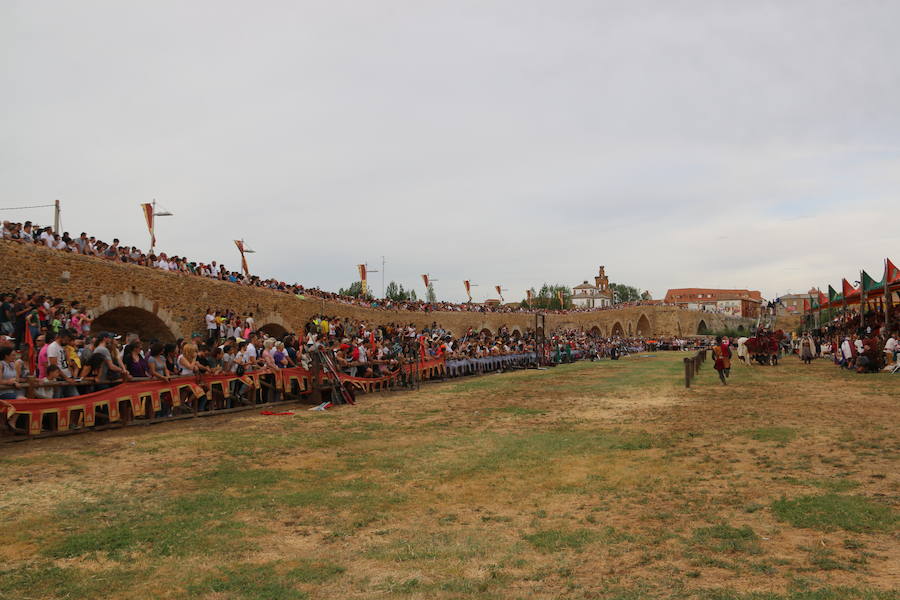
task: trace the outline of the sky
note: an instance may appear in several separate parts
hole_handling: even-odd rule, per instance
[[[356,265],[365,262],[395,281],[424,294],[420,274],[431,273],[440,300],[464,301],[463,279],[473,281],[475,301],[496,296],[493,286],[502,284],[507,302],[546,282],[577,285],[605,265],[611,281],[647,289],[658,299],[671,287],[759,288],[767,298],[856,279],[863,268],[880,280],[885,256],[900,261],[897,198],[900,193],[900,1],[546,1],[514,0],[232,1],[4,0],[0,13],[0,208],[61,202],[63,229],[147,248],[150,242],[139,204],[155,199],[174,216],[157,218],[157,249],[205,262],[214,259],[239,269],[234,239],[246,239],[252,273],[335,291],[357,279]],[[52,224],[52,209],[0,211],[0,218]],[[381,273],[370,276],[370,286],[381,293]]]

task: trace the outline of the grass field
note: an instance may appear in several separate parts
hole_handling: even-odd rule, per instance
[[[900,377],[851,375],[822,362],[806,367],[791,359],[776,367],[735,367],[728,387],[721,387],[708,363],[692,389],[682,389],[682,354],[672,353],[429,384],[417,392],[365,396],[357,406],[318,414],[299,409],[294,417],[243,414],[0,446],[0,598],[5,600],[127,598],[281,599],[370,598],[549,598],[763,600],[882,600],[900,597]]]

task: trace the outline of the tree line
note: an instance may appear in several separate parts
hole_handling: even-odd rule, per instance
[[[571,287],[560,284],[550,284],[544,283],[540,290],[530,289],[532,301],[522,300],[521,306],[525,307],[552,310],[568,309],[573,307],[572,300],[573,293]],[[632,302],[651,299],[648,291],[641,292],[639,288],[625,284],[611,283],[609,287],[613,294],[613,303],[619,303]],[[385,287],[385,298],[396,302],[415,301],[419,300],[414,289],[406,290],[402,284],[392,281]],[[341,288],[338,293],[344,296],[360,298],[375,299],[370,289],[363,296],[361,281],[355,281],[347,288]],[[436,304],[437,300],[433,285],[429,284],[425,301]]]

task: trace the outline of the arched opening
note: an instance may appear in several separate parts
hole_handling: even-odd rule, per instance
[[[737,328],[737,331],[742,333],[745,332],[745,328],[743,324],[739,324]]]
[[[124,336],[129,333],[135,333],[144,341],[152,341],[171,342],[175,340],[175,336],[166,324],[156,315],[146,310],[135,307],[121,307],[107,311],[95,319],[91,326],[92,333],[109,332]]]
[[[590,336],[595,337],[602,337],[602,332],[600,328],[597,326],[595,326],[591,328],[590,332]]]
[[[259,328],[259,331],[269,336],[280,340],[289,333],[284,326],[276,323],[269,323]]]
[[[624,331],[621,323],[616,321],[612,328],[611,335],[614,337],[624,337]]]
[[[649,319],[645,315],[641,315],[640,319],[638,320],[637,327],[637,336],[647,336],[651,335],[651,331]]]
[[[632,326],[631,322],[628,322],[627,327],[627,333],[630,338],[632,335]]]
[[[704,320],[701,319],[698,324],[697,329],[697,334],[700,335],[706,335],[710,332],[709,331],[708,327]]]
[[[493,334],[492,333],[489,329],[485,328],[483,328],[480,333],[480,335],[490,337],[492,337]]]
[[[517,339],[521,338],[521,332],[519,328],[520,327],[514,327],[511,333],[511,337],[514,339]]]

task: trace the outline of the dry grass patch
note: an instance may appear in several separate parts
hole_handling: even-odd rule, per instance
[[[1,449],[6,484],[0,492],[1,534],[0,598],[230,599],[235,598],[536,598],[805,600],[894,598],[900,588],[900,545],[896,534],[900,463],[895,389],[887,376],[856,377],[821,363],[806,367],[788,358],[779,368],[736,367],[726,389],[706,367],[690,391],[681,386],[682,353],[489,376],[425,386],[420,391],[363,397],[358,406],[322,414],[299,410],[293,418],[242,414],[20,444]]]

